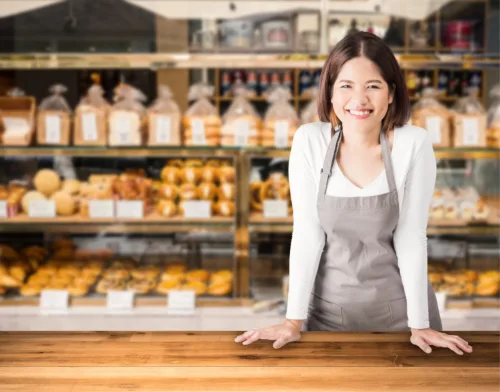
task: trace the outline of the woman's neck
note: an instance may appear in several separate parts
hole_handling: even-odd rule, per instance
[[[351,130],[343,128],[343,137],[342,143],[349,148],[364,149],[368,149],[379,145],[380,134],[381,128],[377,127],[367,132],[360,132],[355,130]]]

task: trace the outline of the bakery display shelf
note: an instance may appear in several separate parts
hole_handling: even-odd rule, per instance
[[[239,298],[207,296],[201,296],[196,298],[196,307],[226,307],[251,306],[254,301],[246,298]],[[106,307],[107,298],[103,294],[98,296],[89,296],[78,298],[70,298],[69,303],[69,307]],[[167,295],[143,295],[135,298],[134,303],[134,307],[166,307],[168,304]],[[4,297],[0,296],[0,307],[31,306],[39,306],[39,297],[24,297],[20,296],[10,297]]]
[[[233,233],[235,226],[234,219],[229,217],[212,217],[208,219],[190,219],[182,217],[176,217],[166,218],[158,215],[154,215],[141,219],[94,219],[77,216],[50,218],[30,218],[25,215],[19,215],[14,217],[5,219],[0,219],[0,232],[36,232],[57,233],[61,232],[82,233],[93,233],[97,232],[116,233],[145,233],[190,232],[192,233],[201,232]]]
[[[148,147],[144,146],[130,147],[81,147],[77,146],[55,147],[21,147],[1,146],[0,151],[0,156],[7,157],[36,157],[51,156],[84,157],[142,157],[234,157],[238,152],[239,148],[227,146],[217,147],[194,146],[190,147],[182,146],[160,147]]]
[[[468,223],[458,220],[445,220],[441,221],[430,221],[427,230],[428,235],[442,235],[465,234],[472,234],[483,235],[498,234],[500,231],[500,223],[496,223],[492,224],[487,222]],[[293,226],[293,217],[279,218],[265,218],[262,213],[251,213],[249,220],[249,232],[258,233],[264,233],[268,232],[277,233],[288,233],[292,232]]]
[[[6,54],[0,55],[0,69],[121,69],[144,68],[158,69],[179,68],[218,68],[223,69],[246,68],[284,68],[317,69],[323,66],[327,55],[314,55],[297,53],[291,54],[281,54],[277,53],[265,54],[244,53],[222,54],[201,54],[179,53],[175,54],[153,53],[94,54],[90,53],[76,53],[72,54],[54,53],[35,53],[31,54]],[[498,59],[487,57],[480,54],[476,56],[448,53],[444,53],[395,54],[398,60],[403,68],[416,68],[424,66],[438,66],[445,64],[452,66],[479,68],[493,66],[499,67]]]

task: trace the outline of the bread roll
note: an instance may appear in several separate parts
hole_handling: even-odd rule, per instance
[[[176,185],[180,183],[181,181],[181,173],[179,169],[179,168],[171,166],[165,166],[162,170],[161,175],[161,179],[166,183],[168,183]]]
[[[68,193],[64,191],[57,191],[52,195],[51,200],[55,201],[56,211],[57,215],[64,216],[70,216],[74,214],[76,209],[76,203],[74,198]]]
[[[55,171],[48,169],[43,169],[38,171],[35,175],[33,180],[36,190],[48,197],[52,195],[55,192],[60,189],[61,185],[61,180],[59,175]]]
[[[217,188],[213,183],[209,182],[204,182],[206,183],[201,183],[198,187],[198,191],[199,199],[202,200],[213,200],[215,197],[217,193]]]
[[[67,179],[63,181],[62,188],[61,190],[66,192],[71,195],[78,195],[80,191],[80,181],[73,179]]]

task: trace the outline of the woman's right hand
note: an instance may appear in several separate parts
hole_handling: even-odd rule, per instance
[[[262,328],[258,328],[250,330],[236,337],[234,342],[243,342],[243,345],[248,345],[260,339],[269,340],[274,340],[273,346],[276,350],[288,343],[300,340],[301,336],[300,329],[301,331],[301,325],[293,322],[287,319],[283,323]]]

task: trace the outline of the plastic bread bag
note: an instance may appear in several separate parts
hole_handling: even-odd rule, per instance
[[[312,97],[310,102],[304,108],[301,113],[301,122],[304,124],[315,122],[319,122],[318,107],[318,88],[315,86],[308,89],[309,93]]]
[[[186,145],[217,146],[220,144],[220,135],[221,119],[215,106],[211,103],[210,98],[213,96],[214,88],[204,83],[191,85],[188,95],[188,101],[195,101],[187,110],[183,119],[184,131],[184,141]]]
[[[491,89],[489,94],[492,99],[490,106],[487,112],[487,140],[488,146],[493,147],[500,148],[500,84],[497,84]]]
[[[452,119],[454,132],[454,146],[461,147],[482,147],[486,146],[486,111],[477,97],[477,89],[470,87],[467,91],[467,96],[460,98],[452,108],[453,115]]]
[[[93,84],[88,90],[86,95],[81,99],[79,104],[76,109],[74,141],[74,145],[86,145],[103,146],[107,144],[107,119],[111,106],[104,97],[104,89],[98,84]]]
[[[290,90],[282,87],[277,87],[273,89],[268,98],[270,105],[265,115],[264,122],[264,129],[262,137],[262,145],[268,147],[276,147],[281,148],[291,146],[294,135],[300,124],[300,120],[294,108],[290,103],[291,95]]]
[[[434,146],[443,147],[450,147],[451,142],[450,127],[450,122],[451,112],[436,99],[438,93],[435,88],[425,88],[422,93],[422,98],[412,107],[412,124],[425,129],[430,133],[431,139]]]
[[[26,97],[24,91],[19,88],[15,87],[7,91],[6,97],[0,97],[0,144],[15,146],[26,146],[30,144],[35,130],[36,115],[35,117],[36,107],[36,102],[34,97]]]
[[[143,104],[146,99],[145,95],[137,89],[127,84],[121,83],[115,90],[115,103],[111,109],[109,119],[109,145],[118,146],[135,145],[133,146],[142,145],[143,128],[146,109]]]
[[[39,106],[37,126],[38,124],[37,135],[37,140],[38,144],[47,145],[69,145],[70,139],[71,118],[72,110],[63,95],[67,90],[66,86],[59,84],[55,84],[49,90],[51,95],[42,100]]]
[[[249,100],[252,95],[252,91],[242,86],[233,90],[234,98],[232,103],[222,117],[223,124],[222,129],[222,145],[235,146],[258,146],[260,139],[260,130],[262,126],[262,120],[259,114]]]
[[[148,126],[149,130],[148,145],[181,145],[180,134],[180,119],[181,115],[179,106],[173,99],[173,94],[170,88],[165,85],[160,85],[157,98],[148,109]]]

